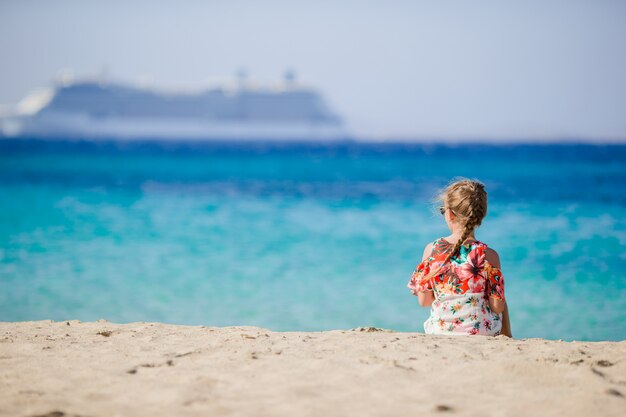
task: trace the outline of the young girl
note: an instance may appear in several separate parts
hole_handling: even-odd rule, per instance
[[[413,294],[418,296],[420,306],[431,306],[430,318],[423,324],[426,334],[473,335],[496,335],[503,334],[511,337],[507,308],[504,293],[504,282],[501,272],[498,254],[484,243],[475,239],[474,232],[481,223],[487,212],[487,194],[482,183],[464,179],[452,183],[439,195],[438,200],[442,203],[440,210],[451,232],[450,236],[439,238],[426,246],[421,263],[417,266],[408,285]]]

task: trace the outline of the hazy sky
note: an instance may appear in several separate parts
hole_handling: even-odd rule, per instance
[[[209,81],[230,76],[239,68],[246,68],[251,77],[261,82],[278,82],[287,68],[294,69],[302,81],[320,88],[333,108],[344,117],[349,128],[361,137],[386,138],[577,138],[626,141],[626,1],[477,1],[241,1],[235,0],[213,1],[14,1],[0,0],[0,104],[13,104],[35,88],[48,86],[60,69],[71,68],[76,75],[93,75],[106,65],[111,78],[133,82],[148,79],[156,86],[206,85]]]

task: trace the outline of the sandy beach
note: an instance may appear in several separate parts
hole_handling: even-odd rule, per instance
[[[567,342],[536,339],[516,340],[503,337],[438,337],[370,328],[316,332],[275,332],[255,327],[230,327],[220,328],[144,323],[116,324],[101,320],[97,322],[62,321],[0,322],[0,416],[341,416],[352,415],[385,416],[443,415],[530,416],[621,416],[626,406],[626,342]]]

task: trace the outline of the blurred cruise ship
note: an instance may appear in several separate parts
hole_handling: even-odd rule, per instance
[[[201,91],[162,91],[132,85],[92,80],[75,81],[66,79],[56,82],[54,88],[34,93],[21,101],[13,112],[0,119],[0,136],[36,138],[209,140],[252,139],[279,140],[333,140],[347,137],[340,118],[328,107],[323,98],[316,90],[299,85],[293,73],[287,72],[283,82],[275,86],[256,87],[247,82],[244,76],[240,74],[238,82],[230,86],[226,84]]]

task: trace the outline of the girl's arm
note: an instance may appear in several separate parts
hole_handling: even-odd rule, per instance
[[[502,313],[506,310],[507,322],[508,320],[508,310],[505,301],[501,299],[494,297],[489,296],[489,306],[492,312],[498,314]],[[488,247],[485,255],[486,259],[492,266],[496,268],[501,269],[500,259],[496,251]]]
[[[426,307],[431,306],[434,300],[434,295],[433,291],[418,291],[418,301],[421,306]],[[422,261],[426,260],[430,255],[432,251],[432,243],[429,243],[425,248],[423,254]]]
[[[501,332],[503,335],[513,338],[510,325],[510,319],[508,309],[508,305],[505,305],[505,308],[503,312],[502,319],[502,328]]]
[[[434,300],[434,294],[432,290],[430,291],[419,291],[418,294],[418,300],[420,305],[424,307],[428,307],[431,306]]]
[[[503,300],[490,296],[489,299],[489,306],[491,311],[496,314],[500,314],[504,312],[506,309],[506,302]]]

